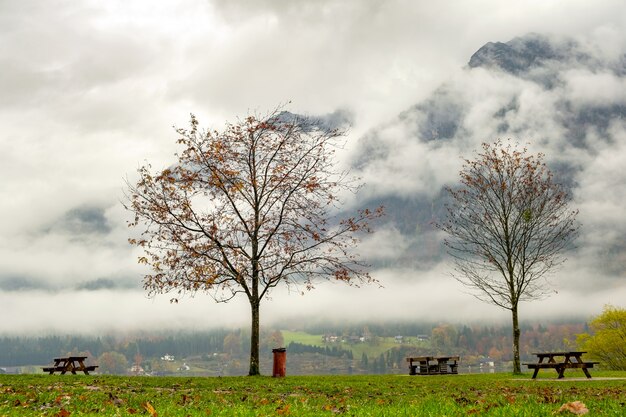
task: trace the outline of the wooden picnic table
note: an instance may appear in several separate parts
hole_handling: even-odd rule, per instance
[[[588,369],[599,363],[597,362],[583,361],[582,355],[588,352],[583,351],[573,351],[567,352],[543,352],[533,353],[538,359],[538,361],[534,363],[523,363],[530,369],[534,369],[532,379],[535,379],[538,373],[539,369],[554,369],[557,371],[559,380],[563,378],[565,369],[582,369],[587,378],[592,378],[588,370]]]
[[[68,357],[57,358],[53,359],[54,365],[50,367],[44,367],[42,368],[44,372],[47,372],[51,375],[56,372],[60,372],[62,374],[67,374],[65,373],[70,372],[75,375],[77,371],[81,371],[88,375],[90,371],[94,371],[99,366],[95,365],[87,366],[83,362],[88,358],[85,356],[72,356]]]
[[[458,362],[461,358],[458,356],[422,356],[418,357],[409,357],[405,359],[409,362],[409,375],[435,375],[454,374],[458,374]]]

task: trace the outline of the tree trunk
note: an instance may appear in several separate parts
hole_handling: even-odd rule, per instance
[[[512,311],[513,333],[513,374],[521,374],[520,355],[519,345],[520,337],[520,333],[518,317],[518,312],[517,307],[518,306],[514,305],[511,310]]]
[[[252,301],[251,299],[251,311],[252,315],[251,326],[251,335],[250,356],[250,360],[249,375],[252,376],[260,375],[259,356],[259,344],[260,340],[259,336],[260,318],[260,300]]]

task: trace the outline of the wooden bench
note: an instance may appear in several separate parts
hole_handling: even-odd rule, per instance
[[[41,369],[43,369],[43,372],[48,372],[52,374],[52,373],[56,372],[60,372],[64,370],[66,368],[62,367],[45,367]]]
[[[409,362],[409,375],[435,375],[458,374],[458,362],[461,358],[458,356],[424,356],[420,357],[409,357],[405,359]]]
[[[534,353],[538,358],[538,362],[532,363],[522,363],[530,369],[534,369],[532,379],[535,379],[540,369],[555,369],[557,372],[559,380],[560,379],[564,378],[565,369],[582,369],[588,379],[592,377],[587,370],[600,362],[586,361],[582,361],[582,355],[587,352],[574,351],[576,352],[556,352]],[[563,361],[556,361],[557,357],[563,357]],[[549,361],[544,362],[545,358]]]

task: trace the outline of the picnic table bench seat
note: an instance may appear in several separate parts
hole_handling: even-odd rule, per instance
[[[557,363],[524,363],[522,364],[526,366],[530,369],[535,369],[540,368],[538,369],[551,368],[556,368],[562,365],[563,364]]]
[[[574,368],[592,368],[600,362],[590,361],[591,362],[571,363],[522,363],[530,369],[543,369],[556,368],[554,369],[563,368],[567,369]]]
[[[58,366],[54,367],[44,367],[42,368],[43,372],[62,372],[67,369],[66,368],[62,366]],[[96,365],[89,365],[91,366],[86,366],[82,369],[78,368],[75,370],[82,371],[84,370],[90,372],[95,371],[98,366]]]

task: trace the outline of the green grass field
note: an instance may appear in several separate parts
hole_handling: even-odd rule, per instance
[[[580,380],[581,375],[572,370],[563,381],[554,380],[552,373],[542,372],[538,380],[532,381],[528,373],[520,378],[507,374],[428,376],[317,376],[276,378],[266,377],[222,377],[204,378],[88,376],[80,375],[0,375],[0,416],[125,416],[129,415],[172,416],[441,416],[475,415],[486,416],[538,416],[571,415],[557,413],[561,406],[567,402],[581,401],[589,410],[588,416],[626,416],[626,373],[593,372],[593,380]]]

